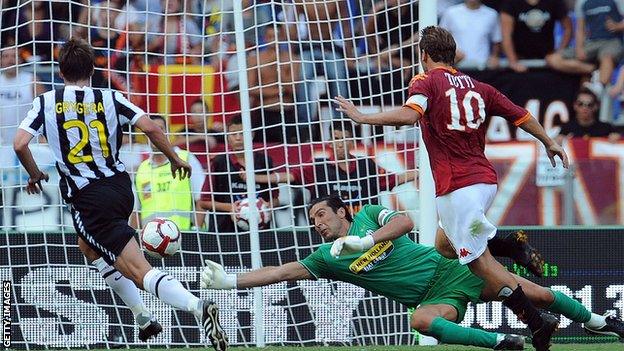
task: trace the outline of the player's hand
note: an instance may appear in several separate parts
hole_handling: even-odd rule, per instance
[[[236,274],[227,274],[224,270],[223,266],[217,263],[210,260],[205,260],[206,265],[203,270],[200,277],[200,284],[201,288],[208,289],[232,289],[236,288]]]
[[[342,112],[355,122],[360,123],[362,122],[362,118],[364,114],[360,112],[352,102],[339,95],[336,96],[334,101],[338,106],[337,111]]]
[[[365,251],[372,247],[374,244],[374,240],[371,235],[366,235],[365,237],[351,236],[346,236],[338,238],[334,241],[330,250],[330,255],[337,258],[342,255],[348,255]]]
[[[563,148],[558,144],[553,142],[550,146],[546,147],[546,149],[547,155],[551,162],[551,164],[554,168],[556,166],[555,157],[556,156],[560,158],[562,160],[564,168],[568,168],[569,167],[569,163],[567,155]]]
[[[173,178],[175,179],[177,173],[180,180],[190,177],[191,173],[191,167],[189,164],[178,157],[178,158],[175,159],[171,161],[171,169]]]
[[[30,177],[28,180],[28,185],[26,186],[26,190],[28,194],[39,194],[41,190],[42,191],[43,191],[41,183],[42,179],[48,182],[49,178],[48,174],[40,171],[38,175],[34,177]]]

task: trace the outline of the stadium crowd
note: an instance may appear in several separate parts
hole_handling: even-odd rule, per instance
[[[178,210],[189,211],[201,208],[213,212],[233,212],[247,190],[244,179],[234,182],[230,173],[243,169],[244,161],[233,147],[241,142],[238,92],[240,88],[232,2],[219,0],[197,1],[140,0],[42,1],[21,2],[3,1],[1,25],[0,126],[0,143],[9,145],[20,120],[29,108],[33,95],[61,81],[53,67],[59,45],[72,36],[85,38],[94,46],[97,66],[92,82],[93,87],[112,88],[127,94],[130,100],[152,115],[163,114],[164,128],[175,136],[173,143],[181,150],[188,150],[209,177],[190,186],[196,194],[198,187],[204,195],[194,194],[190,207]],[[374,184],[351,184],[370,180],[381,169],[344,155],[343,149],[353,150],[360,131],[351,124],[340,123],[323,135],[323,121],[340,118],[329,99],[341,95],[366,105],[403,105],[407,83],[417,72],[418,2],[410,0],[349,0],[324,2],[243,0],[243,18],[248,87],[255,144],[258,148],[285,143],[330,141],[324,167],[303,167],[296,171],[275,168],[268,152],[256,158],[257,181],[267,193],[260,196],[273,207],[280,203],[274,193],[279,183],[300,184],[311,189],[312,194],[325,192],[318,184],[329,185],[333,180],[348,199],[368,202],[380,189],[415,180],[415,174],[392,175]],[[582,76],[583,86],[573,104],[575,118],[562,128],[560,137],[606,136],[611,140],[619,140],[622,131],[609,123],[624,120],[611,113],[607,121],[598,120],[600,99],[618,98],[624,89],[624,69],[618,69],[623,51],[624,19],[616,1],[607,1],[609,11],[596,15],[593,9],[606,1],[526,0],[447,0],[438,2],[439,24],[453,33],[458,43],[458,67],[470,69],[511,70],[521,74],[533,68],[537,60],[551,69]],[[149,80],[155,71],[150,68],[173,65],[208,67],[216,81],[211,103],[198,94],[189,94],[169,113],[153,110],[154,82]],[[124,139],[125,162],[134,174],[147,159],[152,160],[150,147],[133,135]],[[149,206],[150,199],[140,196],[141,189],[155,189],[135,181],[141,206]],[[228,189],[215,190],[223,176],[229,177]],[[210,157],[224,150],[229,150],[229,156]],[[204,219],[193,218],[193,224],[204,224]],[[228,198],[217,200],[217,193]],[[239,184],[236,192],[230,187]]]

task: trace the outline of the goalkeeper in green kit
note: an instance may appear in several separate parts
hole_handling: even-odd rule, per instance
[[[417,307],[411,317],[410,326],[423,334],[432,336],[443,343],[478,346],[499,350],[523,350],[525,341],[522,336],[489,332],[479,329],[463,327],[457,324],[462,321],[468,302],[475,302],[498,300],[497,291],[487,287],[482,279],[471,273],[468,267],[455,260],[444,258],[434,248],[414,243],[406,234],[413,229],[413,222],[406,216],[378,205],[366,205],[353,218],[340,198],[335,195],[313,200],[309,209],[309,217],[316,230],[327,242],[303,260],[274,267],[266,267],[245,273],[227,274],[221,265],[208,260],[201,276],[201,287],[211,289],[240,289],[262,286],[284,281],[323,278],[351,283],[400,303],[408,307]],[[564,316],[576,322],[582,323],[589,332],[624,337],[624,322],[612,316],[601,316],[589,311],[579,302],[563,294],[540,286],[516,275],[526,295],[535,306]]]

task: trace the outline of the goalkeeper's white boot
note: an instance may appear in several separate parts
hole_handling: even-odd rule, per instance
[[[139,327],[139,331],[138,338],[143,342],[145,342],[151,338],[155,338],[162,330],[162,326],[154,319],[152,318],[151,314],[147,313],[141,313],[136,316],[136,322]]]
[[[219,311],[218,306],[214,302],[207,300],[202,300],[202,326],[206,335],[212,344],[212,345],[216,351],[225,351],[229,347],[228,338],[219,321]]]

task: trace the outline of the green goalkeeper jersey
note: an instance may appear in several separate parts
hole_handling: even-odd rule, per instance
[[[410,307],[416,307],[426,294],[439,263],[447,260],[437,253],[433,247],[423,246],[412,241],[406,234],[394,240],[376,243],[372,248],[365,252],[336,258],[330,255],[331,243],[322,244],[317,250],[300,262],[315,278],[324,278],[348,282],[389,298]],[[399,213],[378,205],[365,205],[355,216],[347,234],[362,237],[372,234]]]

